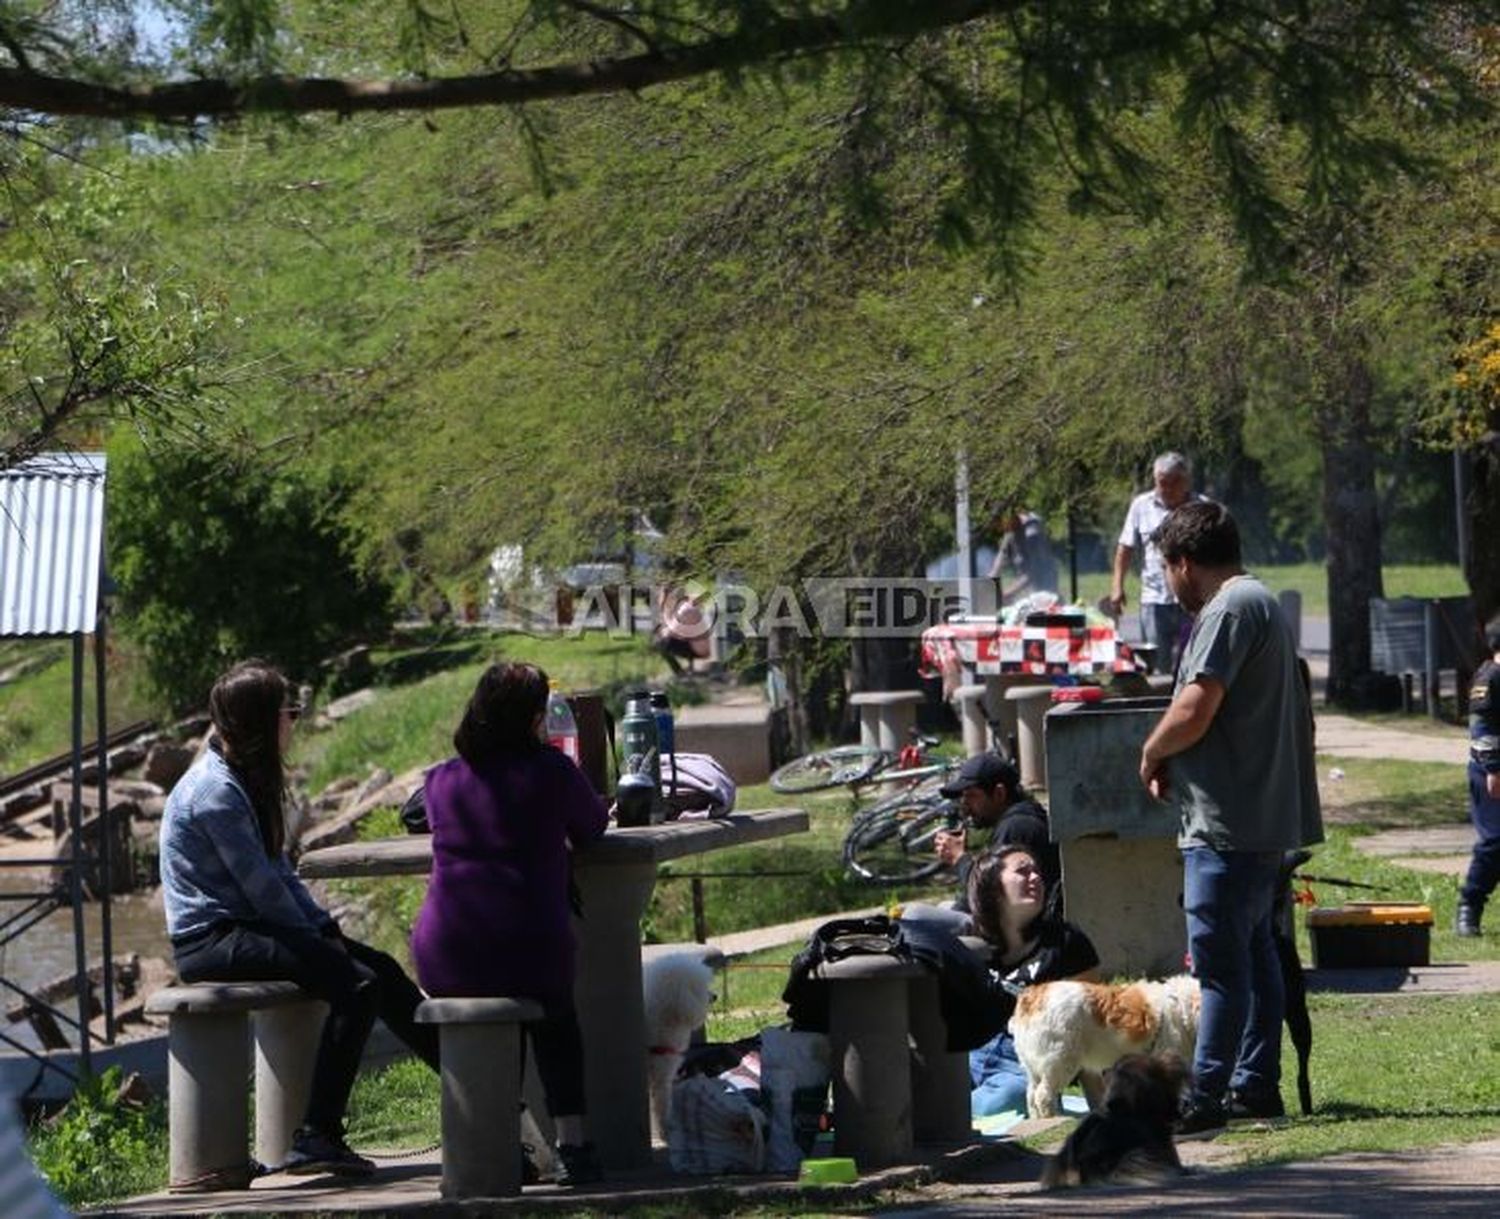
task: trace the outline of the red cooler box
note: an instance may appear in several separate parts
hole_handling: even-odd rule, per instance
[[[1313,967],[1330,969],[1425,965],[1430,964],[1430,934],[1434,919],[1431,908],[1422,903],[1370,902],[1312,909],[1307,915]]]

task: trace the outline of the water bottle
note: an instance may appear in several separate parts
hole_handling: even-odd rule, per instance
[[[671,787],[675,795],[676,781],[675,728],[673,715],[668,697],[664,692],[651,692],[650,703],[656,723],[659,749],[658,758],[670,759]]]
[[[580,762],[579,732],[570,706],[565,697],[554,687],[549,691],[545,719],[545,732],[548,743],[559,749],[576,765]]]
[[[624,714],[619,724],[621,744],[621,774],[648,774],[655,788],[659,791],[661,774],[660,765],[660,741],[656,717],[652,708],[649,692],[634,691],[627,695]]]

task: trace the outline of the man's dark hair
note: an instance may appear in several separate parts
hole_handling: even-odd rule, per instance
[[[1227,508],[1213,501],[1196,501],[1183,504],[1169,514],[1155,533],[1154,540],[1165,562],[1175,562],[1185,557],[1202,567],[1238,567],[1241,562],[1241,546],[1238,528]]]

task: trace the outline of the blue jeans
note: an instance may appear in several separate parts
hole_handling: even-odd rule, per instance
[[[1025,1115],[1027,1108],[1027,1076],[1015,1052],[1013,1039],[1008,1032],[1001,1032],[983,1046],[970,1052],[971,1098],[971,1113],[974,1118],[989,1116],[1006,1111],[1018,1111]]]
[[[1230,1088],[1258,1093],[1279,1087],[1281,1026],[1284,1016],[1285,998],[1279,959],[1273,936],[1274,907],[1281,852],[1222,852],[1201,846],[1184,849],[1184,904],[1193,970],[1203,991],[1194,1067],[1194,1094],[1201,1099],[1221,1102]]]
[[[1140,611],[1141,628],[1146,641],[1155,647],[1155,667],[1157,672],[1170,675],[1175,674],[1177,660],[1180,654],[1179,638],[1185,617],[1184,612],[1177,603],[1164,604],[1142,604]]]
[[[1472,820],[1477,836],[1466,878],[1460,890],[1461,900],[1477,911],[1481,910],[1500,880],[1500,800],[1488,797],[1485,772],[1481,766],[1471,761],[1468,768]]]

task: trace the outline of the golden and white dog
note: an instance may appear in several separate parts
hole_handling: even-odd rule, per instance
[[[1021,994],[1009,1025],[1018,1058],[1026,1070],[1028,1115],[1032,1118],[1057,1115],[1061,1091],[1080,1073],[1090,1108],[1098,1108],[1103,1096],[1102,1072],[1127,1054],[1174,1052],[1190,1063],[1194,1055],[1200,1007],[1199,982],[1187,975],[1178,975],[1161,982],[1143,981],[1121,985],[1060,981],[1035,985]]]
[[[714,972],[698,952],[669,952],[643,961],[643,990],[651,1122],[654,1142],[665,1142],[672,1084],[693,1034],[704,1023],[715,996],[712,988]]]

